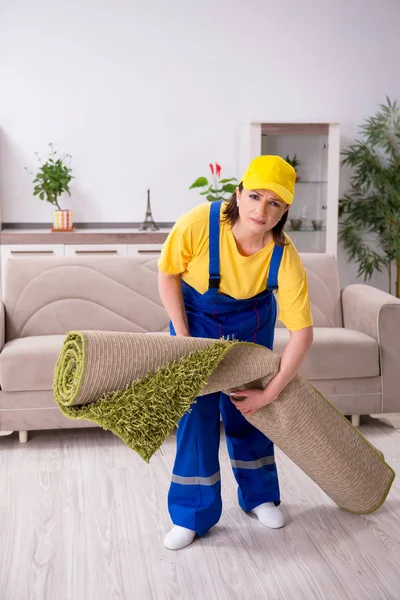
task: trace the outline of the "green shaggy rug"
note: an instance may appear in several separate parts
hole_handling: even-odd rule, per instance
[[[198,396],[218,391],[230,392],[251,387],[264,388],[279,370],[280,356],[266,348],[255,344],[232,341],[167,336],[162,334],[142,334],[96,331],[81,331],[67,333],[56,367],[54,378],[54,396],[60,409],[68,418],[90,420],[113,432],[148,462]],[[395,476],[380,452],[369,443],[333,405],[303,377],[298,374],[282,392],[276,401],[245,418],[264,433],[325,491],[338,506],[349,511],[362,514],[374,511],[384,502]]]

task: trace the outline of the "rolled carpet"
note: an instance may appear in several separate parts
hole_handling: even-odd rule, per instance
[[[187,412],[197,396],[218,391],[231,392],[237,389],[256,387],[264,388],[279,370],[280,356],[260,345],[235,341],[165,336],[161,334],[142,334],[96,331],[83,331],[67,333],[57,364],[54,377],[54,395],[60,410],[70,418],[92,420],[117,435],[146,461],[155,453],[183,415]],[[245,418],[273,441],[296,464],[340,507],[354,513],[365,514],[375,511],[385,500],[395,476],[394,472],[377,450],[304,378],[298,374],[282,392],[276,401]]]

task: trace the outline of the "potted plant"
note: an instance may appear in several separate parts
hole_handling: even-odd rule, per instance
[[[288,155],[285,158],[286,162],[287,162],[295,169],[296,173],[296,182],[300,181],[301,178],[297,175],[297,168],[301,163],[297,157],[297,154],[294,154],[293,158]]]
[[[222,179],[220,178],[222,169],[218,163],[212,164],[211,162],[209,166],[212,176],[212,182],[209,182],[206,177],[199,177],[188,189],[200,188],[204,188],[206,189],[199,194],[206,196],[208,201],[228,200],[235,191],[238,184],[231,183],[237,181],[236,178],[230,178]]]
[[[33,181],[34,185],[34,195],[39,197],[40,199],[48,202],[56,208],[53,212],[53,231],[69,231],[73,230],[73,214],[71,210],[67,210],[60,208],[59,199],[62,194],[66,193],[70,196],[70,192],[69,185],[72,178],[72,170],[70,166],[72,156],[67,154],[60,158],[52,143],[49,144],[50,149],[48,158],[44,163],[36,152],[39,164],[39,168],[36,174],[31,173],[34,177]]]
[[[369,280],[375,270],[388,269],[389,293],[392,293],[392,266],[394,262],[396,271],[395,295],[400,298],[400,109],[387,98],[387,104],[381,105],[375,115],[367,119],[360,129],[361,139],[357,140],[341,153],[345,156],[342,163],[353,168],[350,184],[350,191],[339,200],[339,215],[342,219],[339,230],[339,237],[349,254],[349,260],[355,260],[359,267],[358,275],[364,275],[364,280]]]

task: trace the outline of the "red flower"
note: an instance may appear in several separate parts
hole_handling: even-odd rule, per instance
[[[211,162],[209,165],[212,175],[214,176],[214,166]]]
[[[216,163],[215,167],[216,169],[216,173],[219,180],[221,173],[221,166],[217,163]]]

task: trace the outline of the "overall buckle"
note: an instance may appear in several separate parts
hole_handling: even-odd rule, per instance
[[[217,289],[219,288],[220,280],[220,276],[218,275],[210,275],[209,278],[209,289]]]

